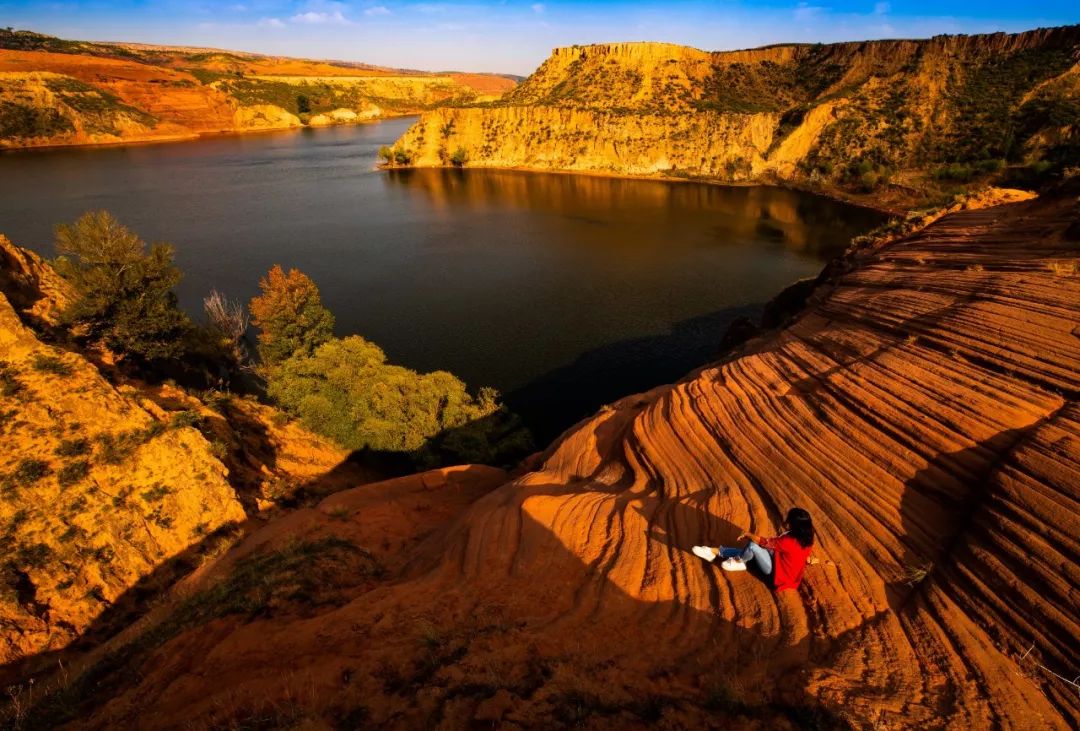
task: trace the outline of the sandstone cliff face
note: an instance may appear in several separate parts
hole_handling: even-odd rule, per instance
[[[627,116],[608,111],[537,106],[484,109],[466,108],[445,108],[425,114],[398,143],[414,155],[413,164],[420,166],[444,165],[459,146],[467,150],[469,167],[518,167],[643,175],[687,172],[729,179],[746,179],[764,167],[763,151],[770,145],[778,115],[768,114],[736,116],[707,112],[684,116],[646,115]]]
[[[707,725],[1010,729],[1068,729],[1080,722],[1080,700],[1066,679],[1075,676],[1080,625],[1074,608],[1080,558],[1080,284],[1075,190],[1069,196],[952,213],[912,236],[862,252],[849,271],[825,282],[796,321],[676,384],[624,399],[568,431],[541,459],[538,468],[488,493],[498,476],[419,478],[360,489],[256,533],[210,572],[224,583],[204,585],[165,622],[167,645],[114,646],[113,671],[95,669],[99,691],[64,695],[64,706],[81,728],[236,726],[271,717],[275,723],[406,728],[501,723],[521,727],[703,727]],[[725,573],[688,552],[695,543],[732,544],[742,529],[771,534],[793,504],[810,509],[818,528],[817,556],[800,593],[775,594],[753,575]],[[220,603],[221,587],[243,588],[252,569],[303,561],[293,575],[325,576],[334,598],[283,580],[252,611]],[[385,567],[345,581],[334,567],[365,551]]]
[[[1080,26],[1009,34],[939,37],[924,41],[879,41],[825,45],[778,46],[746,51],[711,53],[666,44],[626,43],[556,49],[534,75],[489,107],[445,108],[428,113],[397,143],[421,166],[445,165],[456,150],[465,151],[469,165],[706,177],[729,180],[781,178],[866,193],[912,195],[912,187],[940,186],[939,179],[960,184],[989,179],[1004,165],[1043,160],[1058,167],[1073,164],[1080,146],[1080,108],[1077,104]]]

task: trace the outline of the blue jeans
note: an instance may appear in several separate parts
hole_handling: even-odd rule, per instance
[[[719,552],[719,557],[723,559],[732,558],[738,558],[747,563],[753,561],[757,561],[757,567],[766,575],[771,575],[773,568],[772,552],[767,549],[763,548],[753,541],[749,541],[745,549],[720,547]]]

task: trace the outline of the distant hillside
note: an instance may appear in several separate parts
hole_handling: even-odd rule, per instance
[[[775,46],[753,50],[711,53],[669,44],[629,43],[559,48],[533,75],[497,102],[429,112],[398,143],[415,165],[446,165],[452,156],[470,166],[521,167],[683,177],[697,176],[730,181],[778,179],[888,201],[911,202],[989,180],[1051,178],[1080,159],[1080,25],[1007,35],[941,36],[932,39]]]
[[[511,78],[492,74],[432,73],[399,70],[353,63],[285,58],[221,50],[65,40],[31,32],[0,29],[0,148],[186,138],[211,133],[338,124],[421,112],[445,103],[463,104],[492,101],[515,85]]]

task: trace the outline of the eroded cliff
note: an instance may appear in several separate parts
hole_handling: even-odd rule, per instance
[[[1008,35],[942,36],[927,40],[779,46],[743,51],[710,53],[668,44],[630,43],[560,48],[523,83],[492,105],[437,109],[426,114],[397,144],[416,166],[458,164],[644,175],[691,176],[733,181],[778,179],[908,203],[975,182],[1029,174],[1032,165],[1042,172],[1074,165],[1080,157],[1080,72],[1080,25]]]
[[[227,555],[150,625],[76,667],[76,674],[26,716],[31,725],[69,721],[81,728],[283,725],[459,728],[473,723],[525,727],[707,726],[1069,729],[1080,722],[1080,701],[1072,684],[1080,634],[1073,595],[1080,580],[1080,254],[1076,189],[1055,197],[952,213],[913,235],[863,250],[818,288],[797,320],[676,383],[618,401],[565,433],[531,471],[503,485],[499,473],[475,469],[436,473],[352,490],[260,530]],[[695,543],[731,544],[743,528],[769,534],[792,504],[808,508],[818,525],[817,564],[809,568],[801,592],[776,594],[750,574],[726,574],[688,552]]]

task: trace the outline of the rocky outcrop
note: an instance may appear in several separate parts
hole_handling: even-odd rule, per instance
[[[639,175],[692,176],[731,181],[780,179],[904,204],[932,198],[946,190],[1001,177],[1005,167],[1037,162],[1063,169],[1075,163],[1080,137],[1080,111],[1075,102],[1080,82],[1080,25],[1008,35],[942,36],[927,40],[776,46],[746,51],[710,53],[668,44],[622,43],[557,49],[532,76],[493,105],[438,109],[426,114],[397,144],[417,166],[447,165],[455,151],[462,151],[470,166],[568,170]]]
[[[161,422],[154,418],[132,393],[112,386],[82,356],[43,344],[22,322],[6,298],[0,294],[0,428],[4,447],[0,452],[0,528],[3,532],[4,553],[0,570],[0,665],[67,645],[94,624],[122,596],[164,564],[221,527],[243,520],[245,514],[226,478],[226,470],[203,435],[189,425]]]
[[[74,290],[53,268],[33,252],[14,245],[8,238],[0,234],[0,290],[22,317],[33,323],[48,327],[57,325],[60,313],[76,298]]]
[[[861,250],[849,269],[821,284],[793,322],[675,384],[621,400],[568,431],[540,458],[538,468],[488,492],[496,482],[413,479],[328,498],[319,511],[266,526],[220,567],[219,584],[204,585],[165,622],[167,646],[138,641],[92,669],[96,691],[64,696],[66,713],[83,727],[235,725],[273,717],[311,726],[458,727],[495,721],[518,727],[762,726],[1069,729],[1080,720],[1074,677],[1080,624],[1073,607],[1080,576],[1080,268],[1076,190],[1062,196],[952,213],[910,236]],[[775,594],[753,575],[725,573],[689,553],[694,543],[731,544],[742,529],[771,534],[793,504],[810,509],[817,526],[816,565],[809,567],[800,593]],[[291,566],[302,559],[307,569],[291,575],[326,576],[333,600],[293,580],[265,593],[258,612],[216,603],[222,587],[243,588],[253,567]],[[390,560],[382,569],[344,582],[326,553]]]
[[[266,104],[258,104],[237,109],[234,114],[233,125],[236,129],[288,129],[302,126],[300,119],[296,116],[277,106]]]

